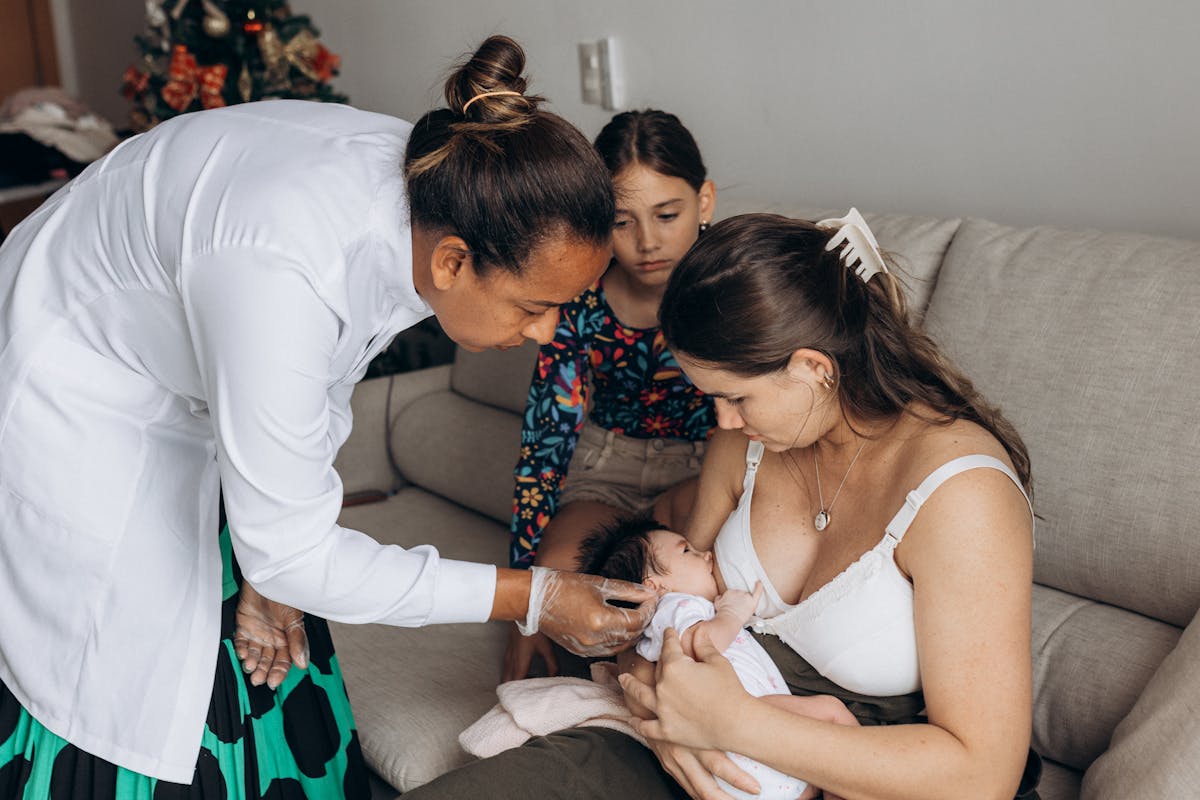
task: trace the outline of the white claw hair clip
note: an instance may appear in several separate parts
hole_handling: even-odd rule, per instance
[[[833,251],[845,241],[846,245],[841,254],[841,260],[847,269],[853,269],[856,275],[865,283],[878,273],[889,273],[874,235],[857,209],[852,207],[844,217],[826,219],[815,223],[818,228],[825,229],[837,228],[837,231],[826,246],[827,251]]]

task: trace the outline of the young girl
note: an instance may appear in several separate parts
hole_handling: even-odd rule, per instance
[[[619,113],[601,131],[594,144],[612,175],[617,197],[613,261],[600,280],[562,309],[554,340],[541,348],[528,397],[515,480],[511,557],[513,566],[540,565],[573,570],[580,541],[588,531],[620,514],[653,509],[654,516],[677,529],[686,524],[705,442],[715,422],[710,401],[691,385],[664,344],[656,316],[670,273],[712,218],[716,195],[693,137],[676,116],[658,110]],[[503,681],[525,678],[535,652],[544,660],[549,675],[557,674],[557,660],[548,640],[540,636],[521,638],[514,628],[504,662]]]

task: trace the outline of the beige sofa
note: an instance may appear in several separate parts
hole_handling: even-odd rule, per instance
[[[1020,428],[1032,456],[1038,514],[1033,632],[1035,682],[1034,745],[1046,758],[1042,798],[1200,798],[1200,321],[1200,243],[1130,234],[1006,227],[983,220],[867,215],[883,247],[896,253],[911,276],[913,308],[944,347]],[[401,546],[435,543],[447,557],[505,563],[511,479],[533,349],[459,355],[453,365],[362,383],[354,396],[355,428],[338,461],[348,493],[374,489],[391,493],[385,501],[345,509],[343,522]],[[409,630],[335,625],[334,633],[369,765],[400,791],[421,784],[467,759],[455,736],[493,704],[506,628],[493,624]],[[390,436],[395,470],[385,446]]]

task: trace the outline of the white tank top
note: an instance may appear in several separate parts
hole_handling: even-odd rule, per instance
[[[1009,477],[1024,494],[1020,481],[1008,466],[992,456],[978,454],[955,458],[933,471],[915,490],[909,492],[903,505],[889,523],[880,542],[812,595],[795,605],[784,603],[766,575],[752,544],[749,520],[755,477],[763,452],[762,442],[750,441],[747,451],[747,467],[740,501],[720,530],[713,549],[726,587],[751,591],[758,580],[765,589],[752,629],[776,635],[824,676],[850,691],[872,696],[891,696],[912,693],[921,688],[913,610],[913,587],[897,566],[892,555],[926,499],[948,478],[974,468],[995,468]]]

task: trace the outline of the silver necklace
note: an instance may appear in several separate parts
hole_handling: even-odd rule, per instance
[[[832,499],[827,507],[824,503],[820,475],[816,444],[813,445],[814,464],[820,508],[814,519],[814,526],[819,533],[823,531],[831,524],[831,510],[847,480],[849,473],[858,459],[866,445],[868,441],[864,441],[849,464],[841,482],[838,486]]]

